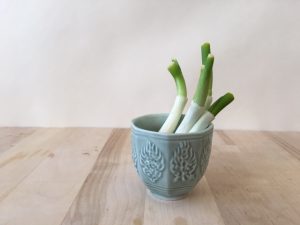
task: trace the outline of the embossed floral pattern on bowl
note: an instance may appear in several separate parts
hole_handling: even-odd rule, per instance
[[[172,200],[183,198],[187,194],[194,188],[205,172],[209,161],[213,132],[213,125],[211,125],[200,133],[184,134],[166,134],[157,132],[167,117],[167,114],[153,114],[136,118],[132,122],[131,134],[132,136],[132,158],[136,169],[139,176],[153,195],[161,199]]]

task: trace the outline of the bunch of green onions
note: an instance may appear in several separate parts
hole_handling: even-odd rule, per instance
[[[211,54],[210,45],[209,43],[205,43],[201,46],[202,60],[202,65],[200,71],[199,81],[190,106],[185,116],[179,125],[178,124],[187,101],[187,93],[185,81],[180,67],[177,60],[173,59],[171,64],[168,69],[175,81],[176,85],[177,95],[172,108],[166,120],[158,132],[169,133],[196,133],[207,128],[214,119],[218,113],[234,100],[234,96],[230,93],[227,93],[219,98],[212,105],[212,95],[213,73],[214,56]]]

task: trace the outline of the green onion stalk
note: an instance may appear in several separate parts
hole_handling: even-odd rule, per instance
[[[187,93],[185,81],[180,67],[176,59],[173,59],[172,62],[168,68],[169,73],[170,72],[174,79],[176,84],[177,95],[175,101],[171,110],[166,120],[160,129],[159,132],[166,133],[173,133],[175,130],[181,117],[182,113],[187,102]]]
[[[212,93],[213,77],[213,73],[211,70],[211,74],[209,82],[209,86],[207,98],[205,104],[205,109],[208,109],[210,106],[213,100]]]
[[[211,69],[211,75],[209,77],[209,85],[207,98],[205,104],[205,109],[208,109],[211,104],[213,99],[212,97],[212,93],[213,77],[213,72]],[[209,43],[205,43],[201,46],[202,60],[202,64],[205,65],[207,60],[207,56],[211,53],[210,45]]]
[[[212,72],[211,73],[214,61],[214,57],[210,52],[210,46],[208,43],[204,43],[201,48],[202,54],[202,63],[205,65],[202,65],[201,69],[200,76],[196,90],[193,99],[189,108],[183,120],[179,126],[175,133],[188,133],[193,126],[199,119],[202,116],[206,109],[205,106],[207,99],[207,98],[209,91],[210,84]]]
[[[229,93],[227,93],[221,97],[211,105],[208,109],[200,118],[192,128],[190,131],[190,133],[196,133],[201,131],[207,128],[210,124],[215,118],[220,111],[222,110],[229,104],[234,100],[234,98],[233,94]]]

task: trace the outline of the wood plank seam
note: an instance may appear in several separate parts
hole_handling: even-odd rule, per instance
[[[24,180],[32,174],[45,159],[46,161],[46,158],[42,160],[35,166],[37,167],[35,167],[27,174],[13,187],[8,191],[4,193],[0,196],[0,203],[6,198],[20,185],[24,182]]]
[[[74,199],[67,212],[61,224],[73,224],[73,219],[72,208],[74,207],[73,211],[80,213],[77,205],[82,203],[82,200],[84,196],[85,192],[89,192],[92,190],[86,190],[89,189],[91,185],[89,185],[90,182],[98,180],[100,184],[99,176],[97,177],[96,176],[95,170],[99,170],[98,166],[104,167],[104,165],[101,165],[100,160],[101,162],[103,157],[104,159],[114,152],[111,151],[117,143],[120,138],[124,134],[126,129],[119,128],[117,129],[113,129],[112,133],[111,134],[102,148],[100,153],[95,161],[95,162],[91,170],[91,171],[86,178],[80,190]],[[89,219],[89,221],[93,221],[92,225],[93,224],[98,224],[100,220],[100,213],[97,213],[94,217]],[[112,169],[113,168],[105,167],[106,169],[110,169],[107,173],[106,175],[109,175]],[[104,176],[100,176],[101,179]],[[128,135],[127,132],[126,135]]]
[[[47,142],[42,144],[42,148],[47,149],[54,149],[54,152],[39,155],[46,159],[38,166],[36,170],[17,187],[13,194],[9,195],[0,206],[0,224],[5,224],[8,222],[13,225],[22,224],[40,225],[41,224],[56,225],[61,223],[70,205],[79,191],[87,175],[90,171],[102,148],[110,134],[112,129],[70,129],[60,129],[60,139],[46,137]],[[33,149],[34,148],[18,148],[24,151],[27,149]],[[30,159],[31,151],[26,159]],[[35,143],[35,138],[31,140]]]
[[[217,133],[221,138],[227,145],[235,145],[235,142],[222,130],[216,130]]]
[[[25,179],[29,177],[38,167],[46,158],[42,158],[44,159],[40,159],[40,161],[26,174],[12,187],[7,191],[1,194],[0,195],[0,202],[1,202],[11,194],[17,187],[23,183]],[[22,142],[29,141],[26,139],[30,139],[29,140],[35,135],[39,132],[38,131],[34,131],[34,132],[24,138],[20,141],[17,143],[22,144]],[[50,150],[48,149],[47,151],[43,152],[43,154],[47,153],[47,155],[52,152],[54,151],[54,149]],[[3,166],[4,166],[8,163],[5,161],[1,163],[0,162],[0,167]],[[17,145],[17,144],[10,148],[11,149],[18,146]],[[41,152],[41,150],[40,150],[34,153]],[[9,160],[11,161],[11,157]]]
[[[284,140],[278,136],[273,135],[272,133],[267,131],[263,131],[262,133],[270,139],[279,146],[283,148],[285,150],[290,154],[299,160],[300,160],[300,149],[299,149],[288,143]]]

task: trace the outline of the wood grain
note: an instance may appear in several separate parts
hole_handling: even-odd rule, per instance
[[[133,165],[131,162],[129,143],[129,133],[127,129],[116,129],[112,134],[106,143],[93,168],[87,178],[84,185],[72,205],[69,212],[64,220],[63,224],[89,225],[100,224],[137,224],[143,220],[145,191],[145,187],[142,186],[141,182],[137,180]]]
[[[198,224],[203,224],[207,225],[211,224],[218,225],[223,225],[224,223],[217,206],[214,198],[209,187],[205,178],[203,178],[191,193],[184,199],[176,201],[163,201],[155,199],[149,194],[146,197],[144,225],[153,224],[160,224],[169,225],[173,224],[177,225]]]
[[[215,144],[213,149],[210,163],[206,175],[209,184],[218,206],[226,224],[262,224],[266,225],[273,224],[299,224],[300,220],[300,165],[297,159],[287,152],[271,138],[271,139],[262,132],[242,131],[227,132],[227,135],[237,146]]]
[[[289,135],[287,136],[283,134],[276,132],[278,133],[272,132],[264,132],[273,142],[277,144],[283,149],[290,153],[293,156],[299,160],[300,160],[300,146],[300,140],[295,138],[291,138],[294,136],[293,135]],[[288,137],[289,141],[284,140]],[[297,147],[295,146],[299,146],[299,147]]]
[[[44,158],[44,159],[28,178],[19,184],[14,190],[13,194],[7,196],[0,205],[0,224],[50,224],[60,224],[76,195],[80,189],[85,179],[97,157],[101,151],[104,141],[108,138],[111,131],[110,129],[66,129],[64,132],[64,138],[58,142],[55,138],[48,140],[47,145],[51,145],[53,141],[57,142],[54,150]]]
[[[218,130],[214,133],[212,152],[208,168],[205,175],[193,191],[183,200],[167,202],[155,199],[147,193],[145,187],[136,174],[131,158],[130,139],[130,129],[74,128],[0,128],[0,224],[7,225],[41,225],[98,225],[117,224],[148,225],[152,224],[177,225],[212,225],[216,224],[235,225],[239,224],[284,225],[300,225],[300,163],[299,159],[300,139],[300,132],[295,132],[226,131]]]
[[[36,128],[22,128],[8,127],[6,128],[1,128],[0,131],[0,154],[12,147],[17,143],[23,139],[30,135],[36,131]]]
[[[14,146],[8,150],[2,153],[0,159],[0,203],[11,192],[15,189],[18,184],[19,184],[34,171],[34,170],[57,146],[60,141],[63,140],[66,134],[63,130],[57,129],[41,129],[36,132],[29,137],[22,140]],[[51,142],[48,141],[50,138]]]

